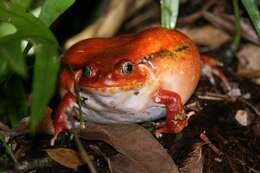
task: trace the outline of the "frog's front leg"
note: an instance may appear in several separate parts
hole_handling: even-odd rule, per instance
[[[60,133],[67,130],[71,128],[71,122],[69,119],[68,115],[73,115],[73,110],[76,105],[76,98],[69,90],[62,99],[58,106],[56,111],[55,113],[54,126],[55,130],[54,135],[51,141],[51,145],[54,145],[55,141]]]
[[[185,113],[183,107],[182,100],[181,102],[181,97],[176,93],[172,91],[161,89],[160,89],[154,94],[153,99],[156,103],[164,104],[166,107],[166,125],[156,130],[156,136],[157,136],[164,132],[179,133],[183,128],[187,126],[188,122],[188,118]]]

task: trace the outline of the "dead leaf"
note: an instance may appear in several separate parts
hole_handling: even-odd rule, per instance
[[[260,47],[252,44],[246,44],[242,46],[241,47],[241,48],[237,54],[237,55],[239,59],[239,67],[242,68],[258,70],[260,69],[260,57],[259,59],[260,51]]]
[[[238,74],[242,74],[242,76],[248,75],[248,77],[252,77],[252,72],[250,73],[248,72],[252,71],[255,73],[253,77],[257,77],[257,74],[259,74],[260,66],[260,57],[259,59],[260,51],[260,47],[252,44],[246,44],[242,46],[241,47],[241,48],[237,54],[238,59],[239,61]],[[255,79],[256,84],[260,84],[260,79],[259,77]]]
[[[205,159],[203,154],[202,152],[202,148],[203,144],[201,143],[195,143],[193,146],[193,151],[189,154],[188,158],[184,161],[184,166],[180,168],[180,172],[183,173],[203,173],[204,159]]]
[[[104,125],[92,123],[87,123],[85,129],[78,129],[79,136],[85,139],[90,140],[101,140],[114,147],[121,155],[117,155],[111,158],[110,159],[110,164],[111,172],[116,173],[122,172],[127,173],[159,173],[178,173],[177,167],[171,157],[158,141],[147,130],[140,126],[135,124],[108,124]]]
[[[198,44],[205,45],[209,46],[210,49],[214,49],[219,47],[223,44],[230,40],[231,37],[228,34],[221,30],[217,28],[210,25],[205,25],[205,26],[193,28],[192,29],[188,28],[183,28],[179,30],[188,36],[195,42]]]
[[[141,173],[149,173],[147,169],[145,168],[135,160],[132,159],[120,153],[110,158],[108,162],[109,166],[110,169],[112,173],[134,173],[132,172]]]
[[[52,149],[46,149],[47,154],[55,161],[63,166],[67,167],[68,168],[75,169],[83,164],[81,161],[81,160],[78,153],[75,151],[71,149],[67,148],[54,148]]]
[[[14,153],[15,154],[15,158],[18,159],[24,156],[26,151],[27,150],[29,146],[27,145],[23,145],[23,144],[19,146],[18,147]]]

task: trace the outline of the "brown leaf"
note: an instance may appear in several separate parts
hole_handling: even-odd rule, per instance
[[[116,173],[122,172],[127,173],[159,173],[177,173],[178,169],[170,156],[167,152],[153,136],[147,130],[140,126],[135,124],[110,124],[104,125],[92,123],[87,123],[85,129],[78,129],[78,133],[80,137],[90,140],[101,140],[109,144],[115,148],[121,155],[117,155],[110,160],[110,164],[111,172]]]
[[[186,28],[179,29],[188,36],[195,42],[198,44],[205,45],[209,46],[210,49],[214,49],[219,47],[230,40],[231,38],[228,34],[221,30],[217,28],[210,25],[205,25],[205,26],[193,28],[192,29]]]
[[[242,45],[241,48],[237,54],[236,54],[238,58],[239,62],[238,71],[237,70],[238,75],[245,77],[251,78],[255,78],[254,81],[258,84],[260,84],[260,80],[259,76],[260,72],[260,60],[259,56],[260,52],[260,47],[250,44],[244,44],[246,45]]]
[[[109,165],[109,167],[112,173],[131,173],[135,172],[139,173],[149,173],[147,169],[137,162],[137,161],[130,158],[120,153],[110,158],[108,163]]]
[[[251,69],[256,70],[260,70],[260,60],[259,56],[260,52],[260,47],[252,44],[245,44],[241,46],[241,48],[237,54],[236,54],[238,58],[239,62],[239,68]]]
[[[52,149],[46,149],[47,154],[55,161],[64,166],[68,168],[74,169],[82,165],[83,164],[80,159],[79,154],[75,151],[71,149],[65,148],[56,148]]]
[[[188,158],[184,161],[183,165],[184,166],[180,168],[180,172],[183,173],[203,173],[203,167],[204,159],[205,159],[203,154],[202,152],[202,148],[203,144],[201,143],[195,143],[193,146],[193,150],[190,154],[189,152]]]

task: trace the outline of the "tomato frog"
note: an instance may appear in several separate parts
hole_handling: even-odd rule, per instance
[[[55,117],[55,133],[54,140],[60,132],[65,131],[72,128],[74,119],[80,113],[83,118],[88,121],[100,123],[137,123],[159,119],[166,116],[166,125],[157,130],[161,132],[170,132],[179,133],[187,124],[187,117],[183,110],[183,106],[193,93],[199,81],[201,64],[198,50],[194,43],[185,35],[177,31],[156,27],[134,34],[121,35],[110,38],[93,38],[82,41],[71,47],[64,55],[62,59],[62,68],[59,76],[60,90],[63,97],[57,109]]]

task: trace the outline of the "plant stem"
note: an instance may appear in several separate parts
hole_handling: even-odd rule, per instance
[[[240,11],[239,7],[238,0],[232,0],[233,5],[233,9],[235,17],[235,33],[233,41],[231,46],[234,51],[238,49],[240,44],[241,36],[240,18]]]
[[[171,29],[175,27],[177,19],[179,7],[179,0],[162,0],[160,1],[161,7],[161,26],[165,28]]]

